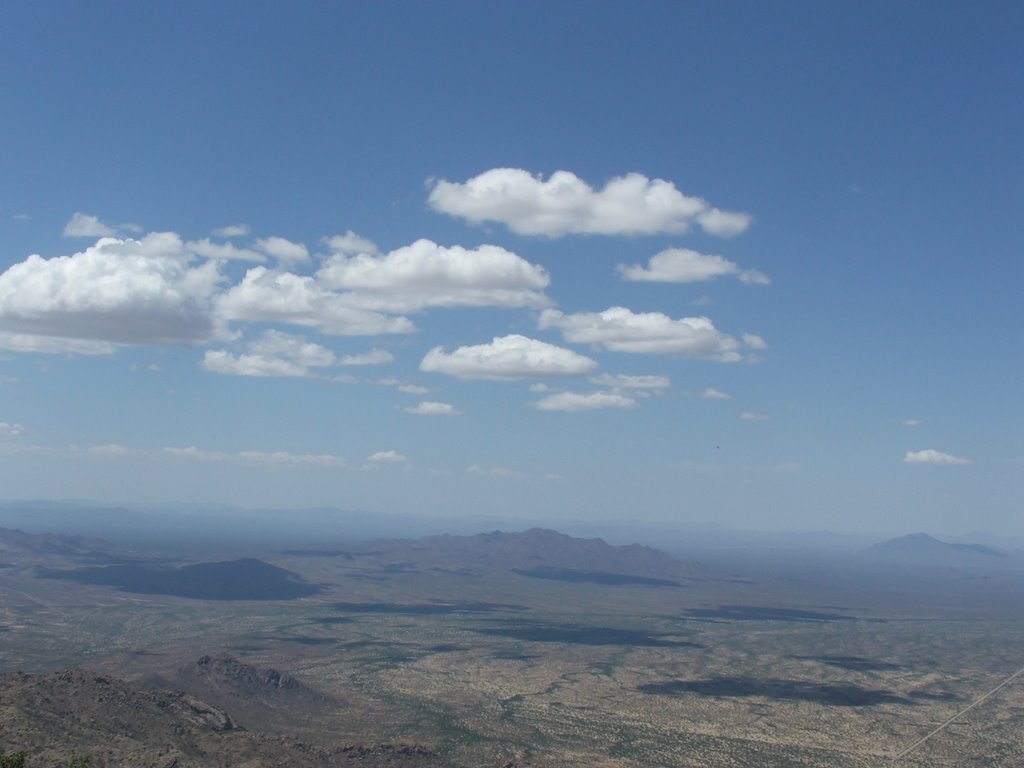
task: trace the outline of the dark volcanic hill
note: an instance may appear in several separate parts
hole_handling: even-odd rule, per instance
[[[136,768],[257,768],[292,765],[298,768],[343,768],[347,766],[405,768],[446,768],[453,764],[421,747],[342,745],[327,748],[313,746],[294,739],[269,736],[241,728],[231,715],[189,694],[140,690],[120,680],[80,670],[72,670],[41,676],[16,673],[0,674],[0,754],[27,752],[26,766],[64,766],[72,752],[91,755],[94,768],[129,766]]]
[[[638,577],[642,583],[658,580],[668,582],[676,579],[691,577],[703,571],[703,566],[679,561],[663,551],[637,544],[613,546],[598,538],[591,539],[577,538],[549,529],[533,528],[522,532],[493,532],[467,536],[446,535],[432,536],[410,541],[377,542],[374,546],[375,552],[392,560],[422,568],[432,567],[478,571],[496,569],[513,570],[522,575],[576,581],[590,581],[603,584],[626,583],[609,577],[617,575]]]
[[[145,688],[157,690],[174,690],[187,693],[213,705],[231,712],[234,719],[247,728],[275,732],[314,731],[327,724],[331,717],[342,717],[345,704],[273,668],[252,666],[226,654],[204,656],[171,672],[149,675],[140,681]]]
[[[884,541],[866,549],[861,553],[865,558],[895,564],[923,565],[940,567],[971,568],[975,567],[1003,569],[1024,568],[1024,559],[1017,553],[1004,552],[984,545],[948,543],[935,538],[926,533],[916,533]]]

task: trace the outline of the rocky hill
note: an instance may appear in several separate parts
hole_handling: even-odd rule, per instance
[[[217,707],[231,712],[234,719],[246,728],[272,732],[320,732],[331,718],[344,716],[345,703],[327,695],[274,668],[249,665],[228,654],[207,655],[170,672],[150,674],[139,681],[145,688],[155,690],[175,690],[189,694]]]
[[[270,736],[243,728],[231,714],[188,693],[142,690],[116,678],[78,670],[70,670],[43,676],[15,673],[0,674],[0,754],[27,753],[26,768],[55,768],[66,765],[70,754],[91,755],[93,768],[266,768],[284,766],[299,768],[379,768],[455,768],[449,761],[419,746],[341,744],[328,747],[314,746],[296,739]]]

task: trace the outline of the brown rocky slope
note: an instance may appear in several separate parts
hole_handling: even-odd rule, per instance
[[[47,675],[0,673],[0,754],[27,753],[26,768],[55,768],[66,765],[70,754],[91,755],[91,767],[100,768],[267,768],[285,766],[316,768],[359,766],[363,768],[456,768],[448,760],[419,746],[367,745],[346,744],[329,747],[313,746],[293,738],[276,737],[245,729],[223,710],[184,692],[144,691],[118,679],[81,670],[68,670]]]

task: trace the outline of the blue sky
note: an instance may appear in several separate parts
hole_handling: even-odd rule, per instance
[[[4,497],[334,506],[372,511],[722,524],[741,528],[1024,533],[1022,366],[1022,39],[1024,11],[1013,3],[518,3],[104,3],[13,3],[3,10],[0,81],[0,479]]]

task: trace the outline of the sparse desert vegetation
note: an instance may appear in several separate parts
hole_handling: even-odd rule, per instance
[[[11,558],[3,571],[3,669],[41,672],[79,666],[156,689],[185,690],[225,712],[246,728],[293,735],[326,748],[337,741],[415,744],[459,765],[495,765],[521,756],[540,766],[872,766],[889,759],[1014,671],[1024,631],[1019,601],[1021,574],[933,573],[902,572],[902,589],[917,594],[916,601],[882,588],[884,575],[875,564],[802,564],[798,571],[753,563],[743,572],[655,557],[619,561],[619,578],[594,578],[607,545],[591,543],[591,561],[575,539],[563,551],[553,545],[533,568],[560,578],[538,578],[517,565],[536,545],[508,538],[502,558],[480,557],[481,541],[446,542],[444,551],[403,543],[346,548],[344,553],[266,551],[259,572],[287,572],[290,584],[316,587],[286,599],[199,599],[132,591],[132,584],[89,584],[100,565],[53,554],[44,567],[90,578],[55,578],[34,559]],[[1012,685],[902,759],[900,766],[955,766],[981,755],[1001,755],[1007,766],[1020,757],[1019,716],[1024,709],[1024,686]],[[239,579],[254,568],[249,560],[217,560],[222,578],[234,578],[224,563],[239,563]],[[956,588],[963,602],[932,599]]]

